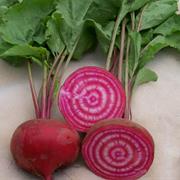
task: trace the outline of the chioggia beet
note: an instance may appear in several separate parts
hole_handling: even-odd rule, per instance
[[[92,126],[97,122],[106,119],[110,119],[118,117],[122,117],[125,107],[125,93],[121,83],[114,75],[102,68],[92,66],[88,66],[79,69],[70,75],[65,82],[61,88],[59,95],[59,108],[62,113],[67,121],[76,129],[81,132],[85,132]]]
[[[138,124],[133,122],[129,120],[118,120],[111,120],[105,121],[98,123],[90,129],[88,133],[83,142],[82,149],[82,153],[85,161],[90,170],[99,176],[109,180],[135,180],[139,178],[145,174],[149,169],[153,161],[154,157],[154,143],[152,138],[149,132],[144,128]]]

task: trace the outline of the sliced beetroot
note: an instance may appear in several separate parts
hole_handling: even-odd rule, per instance
[[[153,161],[154,155],[154,143],[152,138],[148,131],[144,128],[136,123],[128,120],[109,120],[98,123],[93,127],[92,127],[83,141],[82,150],[83,157],[88,167],[96,174],[106,179],[113,180],[134,180],[144,175],[149,169]]]
[[[53,172],[58,168],[70,164],[78,157],[80,139],[78,133],[66,124],[56,120],[51,120],[39,119],[37,120],[31,120],[24,123],[18,127],[13,135],[11,142],[11,151],[14,158],[18,166],[36,175],[41,176],[46,180],[51,180]]]
[[[59,96],[58,105],[59,103],[59,108],[62,113],[67,121],[74,127],[81,132],[85,132],[98,121],[106,119],[110,119],[118,117],[122,117],[125,107],[125,94],[122,85],[118,79],[109,72],[104,69],[97,67],[85,67],[79,69],[70,75],[65,82],[60,91]]]

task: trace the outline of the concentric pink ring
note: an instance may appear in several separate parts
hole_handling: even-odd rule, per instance
[[[149,169],[153,161],[154,153],[154,144],[152,138],[148,132],[144,128],[137,126],[132,122],[133,126],[127,126],[121,123],[117,124],[110,124],[97,128],[88,134],[85,139],[83,143],[82,149],[82,153],[85,161],[88,167],[96,174],[106,179],[117,180],[129,180],[136,179],[144,175]]]
[[[80,131],[85,132],[93,125],[100,120],[116,118],[117,117],[122,117],[125,107],[125,94],[122,86],[119,80],[115,77],[109,72],[101,68],[97,67],[91,67],[87,66],[89,67],[84,67],[79,69],[70,75],[65,82],[61,88],[59,94],[58,103],[59,109],[62,113],[67,121],[76,129]]]

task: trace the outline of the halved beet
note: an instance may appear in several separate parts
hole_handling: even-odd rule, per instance
[[[93,127],[92,127],[83,141],[82,150],[83,157],[88,167],[96,174],[106,179],[113,180],[134,180],[144,175],[149,169],[153,161],[154,157],[154,143],[152,138],[149,132],[144,128],[138,124],[128,120],[109,120],[98,123]]]
[[[125,107],[125,93],[123,89],[122,85],[118,79],[109,72],[104,69],[97,67],[91,67],[87,67],[81,68],[76,71],[69,76],[62,87],[59,93],[59,98],[58,102],[59,108],[65,118],[73,127],[82,132],[85,132],[98,121],[106,119],[110,119],[118,117],[122,117]]]

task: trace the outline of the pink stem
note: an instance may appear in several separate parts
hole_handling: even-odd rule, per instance
[[[40,110],[38,102],[37,94],[35,88],[32,76],[31,64],[28,60],[28,74],[30,87],[33,101],[34,105],[35,112],[36,116],[36,118],[40,118]]]
[[[55,85],[56,80],[60,71],[62,65],[65,59],[66,55],[66,50],[64,50],[64,51],[61,58],[60,62],[56,70],[55,74],[53,78],[52,85],[51,83],[50,90],[48,100],[48,107],[47,109],[49,119],[51,115],[51,110],[53,102],[53,96]],[[62,72],[59,78],[63,78],[62,77],[64,74],[73,56],[74,52],[76,49],[77,45],[79,41],[79,37],[78,37],[72,50],[68,56],[65,64],[63,70],[62,68]],[[62,80],[59,80],[59,85],[61,81]]]
[[[60,52],[56,57],[53,63],[51,68],[50,69],[47,80],[47,86],[50,82],[50,81],[53,71],[58,63],[59,60],[62,54],[62,52]]]
[[[52,175],[48,175],[50,176],[47,176],[43,179],[46,180],[53,180],[53,179]]]
[[[110,71],[111,72],[114,74],[115,74],[115,71],[118,60],[117,53],[117,49],[115,47],[114,52],[113,63],[111,68]]]
[[[43,75],[43,79],[42,94],[42,107],[41,118],[46,118],[47,116],[47,112],[46,114],[47,110],[46,107],[47,109],[47,91],[46,87],[47,83],[47,68],[45,63],[44,62]]]
[[[65,50],[61,56],[61,58],[56,70],[51,84],[50,87],[49,95],[48,98],[47,111],[47,115],[50,119],[51,113],[51,109],[53,98],[53,94],[55,86],[56,80],[62,66],[66,56],[66,52]]]
[[[131,104],[130,106],[131,103],[132,91],[132,78],[130,81],[128,72],[129,70],[129,56],[130,46],[130,42],[131,42],[129,38],[128,39],[126,53],[126,63],[125,78],[125,83],[126,99],[126,107],[125,116],[128,120],[132,120]],[[131,28],[133,32],[135,29],[135,14],[133,11],[131,14]],[[142,21],[142,16],[141,19],[140,21]]]
[[[130,104],[129,97],[129,57],[130,43],[130,38],[128,38],[127,46],[126,50],[126,54],[125,67],[125,85],[126,99],[126,107],[125,114],[125,118],[128,118],[129,120],[129,108]]]
[[[115,44],[116,38],[119,28],[121,21],[125,15],[126,14],[122,14],[121,9],[120,10],[117,17],[113,31],[110,45],[108,54],[106,62],[106,70],[109,71],[111,62],[111,58],[112,58],[113,51]]]
[[[122,24],[121,39],[120,55],[119,60],[118,75],[118,79],[122,82],[122,73],[123,75],[122,71],[123,61],[124,56],[124,52],[125,38],[125,31],[126,23],[126,19],[124,19]]]
[[[131,102],[132,94],[132,85],[131,81],[129,81],[128,88],[128,99],[127,104],[128,102],[127,107],[127,111],[128,119],[131,120],[132,120],[132,119],[131,104],[130,106]]]

